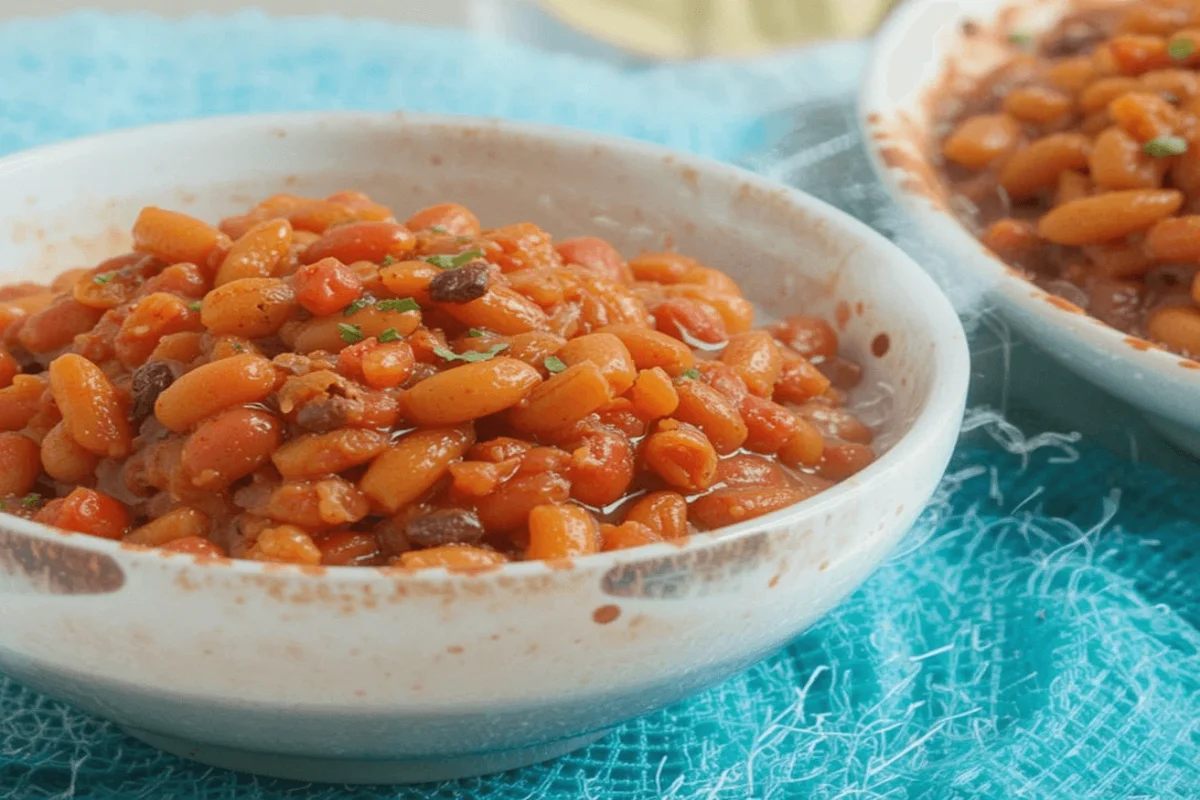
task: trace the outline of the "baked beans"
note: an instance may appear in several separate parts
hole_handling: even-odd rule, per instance
[[[841,406],[860,370],[838,355],[838,335],[825,321],[803,315],[755,329],[752,307],[726,275],[678,253],[645,253],[627,262],[609,243],[590,237],[558,241],[530,222],[485,230],[470,210],[450,202],[418,210],[405,221],[359,192],[342,192],[319,200],[280,194],[216,225],[173,211],[147,207],[134,225],[134,251],[44,285],[0,287],[0,499],[6,512],[69,530],[177,552],[309,565],[436,567],[482,567],[520,559],[557,559],[669,540],[736,523],[791,505],[853,474],[874,460],[870,431]]]
[[[1044,36],[1034,40],[1015,32],[1011,38],[1019,53],[984,79],[976,91],[946,104],[940,141],[945,175],[958,200],[953,204],[989,248],[1040,286],[1068,300],[1109,325],[1156,342],[1184,356],[1200,357],[1200,8],[1190,0],[1157,0],[1073,14]]]

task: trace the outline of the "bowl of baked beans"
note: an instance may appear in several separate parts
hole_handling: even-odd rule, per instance
[[[984,291],[1024,336],[1074,371],[1146,412],[1150,420],[1181,446],[1200,453],[1200,419],[1195,410],[1200,391],[1200,129],[1200,17],[1187,0],[1152,2],[941,2],[913,0],[899,8],[879,36],[860,105],[870,150],[880,175],[923,230],[949,256],[961,280]]]
[[[860,583],[914,521],[942,475],[961,420],[968,369],[962,330],[949,304],[920,269],[880,236],[820,202],[736,169],[639,143],[496,122],[394,115],[304,115],[206,120],[124,132],[24,153],[1,162],[0,415],[0,669],[111,720],[153,745],[212,764],[304,779],[368,782],[426,780],[495,771],[551,757],[590,742],[618,723],[708,687],[784,644]]]

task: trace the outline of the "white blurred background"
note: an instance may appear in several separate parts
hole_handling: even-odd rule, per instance
[[[113,12],[149,12],[167,16],[179,16],[198,12],[222,14],[253,7],[277,15],[313,15],[331,13],[351,17],[369,17],[426,25],[482,29],[552,49],[565,48],[616,57],[630,53],[653,58],[678,58],[745,54],[793,46],[803,42],[861,36],[872,30],[895,0],[38,0],[0,0],[0,17],[52,16],[83,8]]]

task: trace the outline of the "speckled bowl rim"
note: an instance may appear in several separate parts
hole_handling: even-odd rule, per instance
[[[173,137],[185,131],[260,132],[264,127],[281,128],[387,122],[397,125],[478,131],[482,146],[487,135],[533,138],[576,149],[582,155],[597,146],[641,159],[671,158],[682,170],[691,169],[725,184],[736,183],[776,196],[801,209],[815,222],[819,219],[840,236],[855,239],[879,253],[878,268],[901,274],[928,300],[925,319],[930,340],[938,342],[927,394],[909,429],[884,455],[855,476],[793,506],[733,526],[691,535],[682,540],[572,558],[572,568],[599,572],[628,561],[698,552],[822,513],[833,506],[857,502],[917,458],[920,450],[958,433],[970,370],[965,333],[950,303],[932,279],[900,249],[866,225],[822,201],[732,165],[639,141],[560,127],[470,116],[374,112],[308,112],[212,117],[131,128],[33,148],[0,159],[0,179],[16,167],[27,168],[38,161],[77,156],[86,151],[123,146],[127,140],[150,136]],[[67,543],[97,553],[136,559],[170,559],[211,569],[227,569],[246,575],[303,576],[319,581],[366,581],[439,583],[467,576],[477,580],[492,577],[522,578],[560,571],[564,565],[539,561],[524,561],[477,569],[330,566],[312,567],[175,553],[62,530],[9,515],[2,523],[17,533],[45,541]]]
[[[859,119],[868,155],[875,170],[893,198],[899,202],[934,241],[966,260],[965,269],[976,271],[995,282],[992,291],[1017,308],[1053,326],[1067,330],[1072,337],[1091,349],[1135,369],[1149,371],[1200,395],[1200,363],[1145,340],[1119,330],[1080,310],[1063,305],[1061,299],[1024,278],[986,247],[949,210],[930,200],[930,192],[923,189],[926,174],[936,169],[922,148],[908,151],[922,160],[923,176],[888,163],[884,153],[894,131],[897,103],[890,99],[885,88],[893,54],[908,35],[913,23],[930,7],[946,0],[906,0],[887,17],[875,38],[859,100]],[[1004,9],[1038,5],[1038,0],[995,0],[996,14]],[[919,125],[925,122],[917,109],[904,109],[914,113],[909,119]],[[964,10],[960,18],[969,19]]]

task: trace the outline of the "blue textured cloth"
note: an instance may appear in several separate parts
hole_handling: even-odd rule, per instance
[[[0,678],[0,795],[21,798],[460,798],[916,798],[1183,798],[1200,796],[1200,517],[1194,482],[1126,462],[1088,442],[1022,422],[1025,434],[999,416],[976,408],[944,484],[902,547],[853,597],[784,651],[714,690],[625,726],[597,745],[547,764],[478,779],[415,788],[312,786],[210,769],[160,753],[97,720]],[[845,107],[863,64],[861,47],[835,47],[740,62],[621,68],[452,33],[332,20],[275,20],[250,15],[169,23],[148,18],[84,16],[0,25],[0,152],[133,124],[217,113],[316,108],[412,109],[480,113],[566,124],[631,135],[723,158],[740,158],[826,195],[915,248],[866,175]],[[820,140],[761,149],[791,125],[799,109]]]

